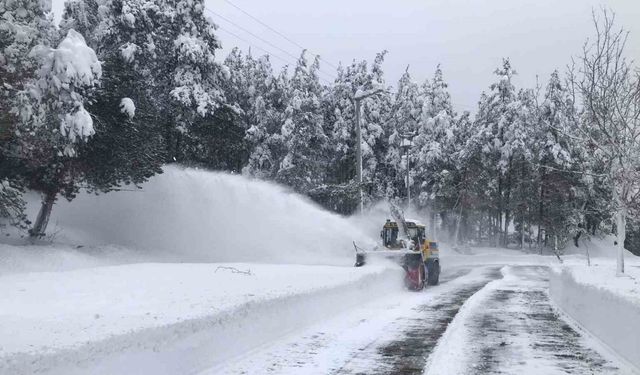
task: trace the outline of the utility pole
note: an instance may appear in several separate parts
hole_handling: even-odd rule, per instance
[[[407,143],[409,143],[407,147],[406,148],[406,169],[407,199],[407,207],[409,210],[411,202],[410,185],[410,162],[409,155],[410,145],[410,141]]]
[[[360,113],[361,101],[372,96],[384,91],[382,88],[377,88],[364,92],[358,90],[353,99],[355,108],[356,132],[356,180],[358,184],[359,198],[359,212],[362,214],[364,210],[364,195],[363,191],[362,160],[362,139],[361,130]]]
[[[405,152],[406,164],[406,178],[407,200],[407,210],[409,210],[411,204],[410,181],[410,150],[412,143],[412,138],[417,134],[413,133],[407,133],[401,135],[402,139],[401,148],[403,148]]]
[[[355,104],[356,134],[356,179],[358,184],[359,200],[359,211],[361,215],[364,209],[363,198],[363,192],[362,185],[363,181],[362,170],[362,149],[361,144],[362,138],[361,134],[360,111],[360,105],[361,99],[355,98]]]

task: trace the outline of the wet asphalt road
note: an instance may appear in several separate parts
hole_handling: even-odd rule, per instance
[[[469,374],[507,374],[520,373],[535,366],[543,373],[584,374],[618,374],[620,370],[593,349],[589,348],[579,333],[554,310],[548,297],[549,271],[546,267],[527,266],[511,267],[515,280],[505,282],[486,299],[482,310],[470,323],[474,338],[480,345],[473,348],[474,366],[469,369]]]
[[[430,300],[413,308],[419,314],[409,319],[400,319],[392,324],[394,330],[399,334],[396,339],[381,346],[373,348],[374,354],[367,350],[354,353],[353,360],[348,362],[333,374],[422,374],[428,357],[447,328],[466,300],[491,281],[502,277],[498,267],[490,267],[485,273],[486,277],[483,281],[464,286],[435,300]],[[365,369],[350,368],[350,364],[362,356],[374,356],[379,358],[373,368]],[[440,285],[444,284],[468,273],[470,269],[461,269],[449,274],[443,274]],[[426,294],[430,287],[421,292]]]

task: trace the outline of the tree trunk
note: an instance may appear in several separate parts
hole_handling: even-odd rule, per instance
[[[453,241],[454,242],[454,246],[457,247],[459,246],[459,238],[460,228],[462,217],[462,204],[460,204],[460,208],[457,217]]]
[[[531,212],[531,208],[529,205],[527,208],[528,224],[527,229],[528,227],[528,235],[529,237],[528,246],[530,252],[532,245],[532,227]]]
[[[617,253],[617,266],[616,273],[620,275],[624,274],[624,243],[626,239],[626,208],[625,204],[620,197],[618,189],[618,186],[614,186],[613,191],[613,197],[616,208],[617,207],[615,216],[616,226],[617,239],[616,243]]]
[[[508,208],[505,210],[504,229],[502,236],[502,246],[506,248],[507,246],[508,248],[508,235],[509,229],[508,231],[509,224],[511,220],[511,213],[509,209]]]
[[[46,192],[44,195],[40,210],[36,219],[34,226],[30,231],[30,238],[39,238],[44,236],[48,223],[52,209],[56,199],[57,192]]]
[[[524,249],[525,237],[525,217],[524,210],[522,214],[521,225],[521,239],[520,248],[521,250]]]
[[[510,208],[511,204],[511,190],[512,180],[511,175],[512,163],[510,158],[509,167],[509,171],[507,175],[506,187],[505,188],[505,193],[504,210],[505,214],[504,227],[504,231],[502,237],[502,244],[505,248],[508,247],[508,242],[509,224],[511,220],[511,212]]]
[[[484,217],[483,212],[481,209],[479,212],[479,220],[478,224],[477,241],[478,243],[481,247],[482,241],[482,237],[483,227],[482,225]]]
[[[560,263],[563,263],[563,261],[561,257],[560,256],[558,248],[557,234],[554,234],[554,247],[553,245],[554,252]]]
[[[538,235],[537,235],[540,254],[542,254],[542,226],[544,214],[544,188],[545,172],[543,168],[540,184],[539,209],[538,228]]]
[[[503,185],[502,176],[499,171],[498,186],[498,210],[496,218],[496,222],[494,228],[494,234],[495,236],[494,241],[495,245],[494,246],[498,247],[500,240],[500,232],[502,228],[503,199],[502,193]]]

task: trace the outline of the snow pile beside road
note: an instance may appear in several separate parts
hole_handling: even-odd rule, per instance
[[[640,302],[640,265],[636,259],[629,259],[626,276],[616,277],[615,272],[615,266],[613,262],[595,265],[590,267],[582,265],[573,265],[565,266],[552,272],[550,283],[550,294],[553,301],[562,311],[570,316],[579,324],[606,345],[640,370]]]
[[[593,236],[587,239],[581,238],[579,242],[580,247],[576,247],[572,240],[571,242],[564,251],[565,254],[575,254],[586,255],[586,251],[588,251],[590,256],[596,258],[615,258],[617,255],[617,249],[613,246],[617,238],[613,235],[606,235],[601,237]],[[635,255],[629,251],[625,249],[625,257],[635,257]]]
[[[251,262],[352,265],[354,261],[353,240],[362,246],[373,243],[370,237],[347,219],[323,210],[308,200],[280,186],[240,176],[167,166],[162,174],[153,177],[139,189],[129,186],[130,191],[120,191],[102,195],[81,194],[71,202],[61,200],[54,206],[49,230],[56,233],[55,242],[96,248],[107,245],[129,248],[136,251],[148,262],[167,261],[208,262]],[[30,204],[30,217],[35,217],[38,204]]]
[[[86,373],[99,374],[132,373],[173,374],[196,372],[344,310],[401,289],[401,273],[399,269],[370,266],[361,268],[325,266],[235,264],[136,264],[51,273],[32,273],[0,276],[0,295],[4,296],[0,309],[0,373],[22,374],[41,373],[65,374]]]

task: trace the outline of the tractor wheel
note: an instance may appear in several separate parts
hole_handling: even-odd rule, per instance
[[[417,291],[419,291],[423,289],[425,285],[425,268],[421,266],[420,268],[419,266],[419,282],[416,288]]]
[[[439,280],[440,268],[439,262],[427,262],[427,284],[430,285],[437,285],[439,284]]]

